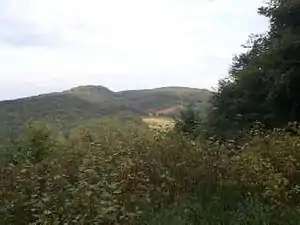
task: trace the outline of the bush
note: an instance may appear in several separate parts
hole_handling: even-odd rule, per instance
[[[177,119],[175,126],[175,130],[176,130],[182,133],[187,136],[192,137],[190,138],[195,138],[201,134],[202,122],[202,118],[200,110],[199,110],[195,107],[197,106],[191,105],[181,112],[181,114],[180,119]]]
[[[171,224],[300,224],[299,208],[299,137],[291,135],[279,129],[269,133],[254,132],[250,134],[247,142],[237,146],[232,143],[221,144],[215,143],[191,141],[174,132],[156,133],[133,122],[109,121],[99,122],[99,129],[91,129],[79,128],[66,139],[53,140],[41,130],[33,135],[31,129],[26,136],[34,142],[24,142],[20,149],[35,149],[44,154],[38,154],[37,160],[33,160],[30,153],[28,160],[12,161],[1,167],[0,194],[0,224],[7,224]],[[36,146],[44,148],[33,148],[31,143],[41,143]],[[27,151],[20,151],[25,154],[23,158],[27,159]],[[52,149],[45,155],[44,149]]]

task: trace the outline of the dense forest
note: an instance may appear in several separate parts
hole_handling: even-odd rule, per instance
[[[300,85],[300,0],[268,0],[266,4],[257,10],[259,14],[269,19],[269,30],[263,34],[251,35],[245,46],[246,50],[234,58],[227,78],[220,81],[218,89],[211,98],[208,110],[203,113],[197,104],[192,104],[183,111],[173,130],[151,130],[138,116],[127,120],[117,115],[110,118],[93,117],[70,127],[69,133],[54,132],[44,123],[31,121],[20,138],[14,139],[0,147],[0,224],[163,224],[239,225],[243,224],[256,225],[300,225],[300,140],[298,123],[300,122],[300,100],[298,92]],[[76,92],[77,98],[84,102],[99,102],[98,98],[91,100],[87,93]],[[120,94],[135,97],[135,92]]]

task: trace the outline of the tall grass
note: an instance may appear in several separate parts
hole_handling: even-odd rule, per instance
[[[0,224],[163,224],[202,224],[206,225],[225,224],[300,224],[299,204],[300,138],[278,130],[268,133],[255,132],[249,135],[249,140],[237,146],[230,143],[222,144],[199,141],[191,141],[173,132],[154,132],[147,128],[133,123],[119,121],[115,123],[108,121],[99,123],[99,127],[91,131],[81,128],[68,137],[54,137],[43,127],[31,126],[22,140],[12,146],[6,148],[6,155],[12,154],[1,167],[0,194]]]

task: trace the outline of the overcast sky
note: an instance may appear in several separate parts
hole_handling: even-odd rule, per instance
[[[220,78],[226,76],[233,54],[241,51],[241,45],[245,43],[250,33],[258,33],[267,30],[267,21],[257,14],[257,8],[262,5],[263,0],[0,0],[0,99],[8,99],[67,89],[74,86],[90,84],[106,86],[113,90],[138,89],[165,86],[186,86],[202,88],[210,88],[215,86]]]

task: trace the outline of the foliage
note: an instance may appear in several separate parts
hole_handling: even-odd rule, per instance
[[[300,157],[299,152],[300,140],[299,136],[292,136],[282,130],[264,133],[254,129],[249,135],[249,139],[237,146],[230,142],[226,144],[191,141],[174,132],[158,133],[134,121],[108,119],[104,121],[94,122],[95,126],[91,130],[81,127],[74,130],[69,137],[59,138],[42,129],[40,125],[31,124],[27,133],[16,146],[23,157],[13,158],[1,167],[0,192],[0,224],[160,224],[299,224],[300,219],[299,208],[299,181]]]
[[[228,79],[220,81],[220,86],[212,101],[213,107],[209,116],[204,121],[195,108],[189,107],[182,115],[182,122],[177,124],[177,129],[192,136],[198,135],[203,126],[207,134],[225,138],[202,140],[189,138],[176,131],[152,131],[140,120],[130,117],[125,120],[112,118],[97,120],[98,115],[111,115],[111,110],[118,113],[125,108],[119,102],[126,103],[125,112],[141,109],[148,107],[155,108],[166,102],[181,101],[182,88],[172,97],[173,88],[153,90],[141,90],[142,101],[137,101],[137,90],[115,94],[104,88],[83,88],[64,93],[38,97],[31,99],[3,103],[2,118],[14,118],[20,123],[24,122],[27,115],[31,115],[30,107],[40,110],[36,117],[48,120],[57,119],[58,126],[62,120],[69,125],[65,132],[59,132],[59,125],[52,134],[48,128],[36,123],[29,123],[27,131],[21,139],[16,139],[8,145],[1,146],[0,189],[0,224],[184,224],[225,225],[254,224],[278,225],[285,224],[296,225],[300,224],[300,131],[294,123],[287,129],[272,129],[284,126],[290,121],[299,121],[299,99],[297,93],[299,86],[299,48],[300,2],[296,0],[270,0],[266,7],[262,7],[258,12],[270,19],[270,30],[266,34],[253,36],[247,44],[248,51],[235,57]],[[10,123],[4,120],[4,128],[13,127],[15,123]],[[109,103],[105,100],[107,96],[113,96],[113,101]],[[91,97],[94,93],[101,94],[103,98]],[[258,128],[252,127],[260,122],[264,125]],[[76,118],[76,123],[69,123]],[[107,108],[108,103],[114,106]],[[78,128],[75,124],[81,124]]]
[[[191,137],[192,138],[196,138],[201,132],[202,119],[203,117],[201,113],[195,106],[196,105],[189,105],[186,109],[181,112],[181,116],[179,121],[178,119],[176,122],[175,129],[180,132]]]
[[[205,90],[184,88],[179,87],[171,88],[163,88],[148,90],[142,90],[118,92],[113,92],[104,87],[98,86],[83,86],[59,93],[55,93],[22,99],[0,102],[0,144],[10,138],[14,139],[24,132],[26,128],[24,122],[30,119],[46,122],[56,128],[57,132],[62,131],[67,131],[78,124],[82,124],[87,120],[110,116],[116,116],[124,118],[130,118],[148,115],[149,111],[175,105],[179,102],[183,104],[198,101],[203,101],[204,107],[210,96],[210,92]]]
[[[268,32],[264,34],[251,36],[246,46],[247,51],[235,57],[230,70],[230,74],[228,78],[220,81],[219,88],[212,101],[213,109],[207,123],[207,128],[211,130],[211,134],[216,134],[222,137],[229,138],[233,136],[239,135],[250,129],[254,122],[259,121],[269,128],[285,126],[289,122],[300,121],[300,102],[298,93],[300,86],[300,63],[300,16],[299,12],[300,8],[300,2],[297,0],[270,0],[266,6],[259,9],[259,14],[267,17],[270,22],[270,28]]]

